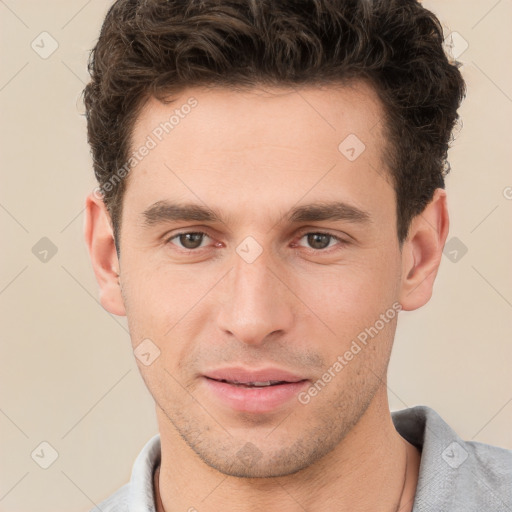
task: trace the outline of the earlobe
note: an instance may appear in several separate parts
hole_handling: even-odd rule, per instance
[[[86,199],[86,204],[84,228],[84,234],[94,272],[100,288],[100,302],[105,309],[115,315],[122,316],[126,314],[119,281],[120,268],[115,246],[112,228],[110,222],[110,216],[102,199],[98,198],[91,193]]]
[[[446,198],[446,193],[444,189],[438,188],[435,192],[432,200],[423,211],[412,220],[407,239],[404,243],[402,250],[402,276],[400,302],[404,310],[414,310],[426,304],[431,297],[434,283],[441,260],[442,253],[449,229],[449,219]]]

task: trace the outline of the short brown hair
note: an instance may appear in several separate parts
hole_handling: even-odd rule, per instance
[[[438,187],[444,188],[444,177],[448,170],[446,157],[458,109],[465,92],[465,85],[456,63],[450,62],[444,52],[442,28],[436,16],[413,0],[118,0],[108,10],[97,44],[91,52],[89,63],[90,81],[84,90],[89,145],[92,151],[95,174],[112,221],[117,250],[119,255],[119,235],[125,179],[111,187],[104,187],[115,172],[126,164],[134,123],[147,99],[152,96],[162,99],[189,86],[252,87],[260,85],[289,86],[342,83],[364,79],[374,87],[384,106],[388,146],[385,157],[397,198],[397,233],[400,244],[406,239],[411,219],[423,211]]]

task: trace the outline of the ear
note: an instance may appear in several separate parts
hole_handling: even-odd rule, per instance
[[[422,213],[412,219],[408,236],[402,248],[402,279],[400,297],[400,302],[404,310],[414,310],[426,304],[431,298],[433,286],[442,257],[442,253],[449,229],[449,218],[445,190],[438,187],[435,191],[433,198]]]
[[[100,288],[100,303],[108,312],[120,316],[125,316],[126,314],[119,281],[120,266],[115,247],[113,232],[110,220],[110,216],[102,199],[97,197],[92,193],[86,199],[86,204],[84,230],[85,239],[89,252],[94,272]]]

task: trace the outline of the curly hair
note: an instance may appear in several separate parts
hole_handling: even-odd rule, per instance
[[[171,94],[192,86],[251,88],[259,85],[288,86],[340,84],[362,80],[372,85],[383,105],[385,114],[384,125],[387,143],[383,155],[396,194],[397,234],[400,245],[406,239],[411,220],[422,211],[431,200],[437,187],[444,188],[444,177],[448,171],[447,154],[459,106],[465,94],[465,85],[457,62],[451,61],[444,52],[442,27],[436,16],[414,0],[117,0],[108,11],[97,43],[91,51],[88,68],[91,78],[84,91],[88,136],[95,172],[103,200],[110,214],[117,249],[119,255],[119,235],[125,179],[113,186],[106,186],[117,170],[124,167],[128,158],[134,124],[147,100],[153,96],[162,101]]]

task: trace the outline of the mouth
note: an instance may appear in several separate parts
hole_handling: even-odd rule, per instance
[[[288,381],[273,380],[257,382],[243,382],[231,381],[223,379],[209,379],[211,380],[215,380],[218,382],[223,382],[237,387],[256,388],[261,388],[280,385],[293,383],[298,382],[303,382],[301,381],[296,381],[292,382]]]
[[[272,412],[292,403],[294,398],[302,389],[308,385],[309,380],[285,371],[274,369],[266,369],[251,371],[235,368],[211,371],[203,376],[207,391],[216,402],[232,411],[259,413]]]

